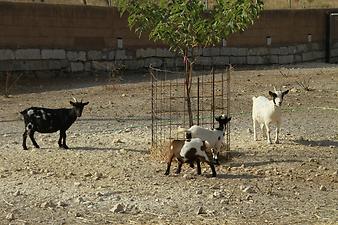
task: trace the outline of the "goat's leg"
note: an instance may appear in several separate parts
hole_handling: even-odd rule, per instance
[[[173,154],[171,154],[167,162],[167,167],[166,171],[164,175],[169,175],[170,171],[170,169],[173,157]]]
[[[266,130],[265,124],[263,123],[261,124],[260,125],[262,133],[263,139],[267,139]]]
[[[66,131],[62,132],[63,134],[63,144],[62,144],[64,149],[69,149],[69,148],[66,143]]]
[[[270,131],[269,124],[267,123],[265,123],[266,132],[267,138],[267,143],[269,144],[273,143],[271,141],[270,135]]]
[[[197,174],[200,175],[201,175],[201,171],[200,160],[197,159],[196,161],[197,167]]]
[[[27,137],[27,131],[26,129],[23,135],[23,141],[22,145],[24,150],[28,150],[26,143]]]
[[[212,171],[212,177],[216,177],[216,171],[213,163],[211,162],[208,163]]]
[[[34,131],[29,131],[29,136],[33,144],[36,148],[40,148],[36,141],[35,140],[34,135]]]
[[[257,141],[256,126],[256,122],[253,118],[253,131],[254,137],[254,141]]]
[[[278,138],[279,134],[280,126],[280,122],[277,122],[276,125],[276,134],[274,135],[276,135],[275,139],[275,143],[278,144],[279,144],[279,136]]]
[[[176,171],[175,174],[180,174],[183,163],[184,162],[178,161],[178,166]]]
[[[63,139],[62,133],[60,130],[60,134],[58,142],[59,148],[62,148],[63,147],[62,142],[62,137]]]

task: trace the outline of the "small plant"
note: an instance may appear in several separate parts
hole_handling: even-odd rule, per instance
[[[10,91],[15,85],[19,79],[23,76],[23,74],[19,74],[12,82],[11,80],[12,74],[10,72],[6,72],[5,82],[5,86],[4,95],[7,99],[9,97]]]
[[[314,90],[309,87],[310,86],[310,82],[312,78],[310,76],[309,78],[305,78],[300,81],[296,81],[296,82],[303,90],[308,91]]]

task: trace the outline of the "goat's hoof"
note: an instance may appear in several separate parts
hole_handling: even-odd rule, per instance
[[[28,148],[27,147],[23,147],[23,150],[28,150]]]
[[[63,147],[64,149],[68,149],[70,148],[66,145],[64,145]]]
[[[37,146],[33,146],[36,148],[40,148],[40,146],[36,145]]]
[[[169,175],[169,173],[167,172],[165,172],[164,175]]]
[[[279,144],[281,143],[277,140],[276,139],[275,144]]]

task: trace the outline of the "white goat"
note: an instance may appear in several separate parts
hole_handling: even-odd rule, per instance
[[[191,137],[194,138],[199,138],[204,141],[208,142],[208,148],[211,148],[214,163],[218,164],[218,156],[220,149],[224,143],[225,142],[224,140],[226,124],[231,120],[231,117],[228,118],[226,115],[222,115],[215,118],[215,120],[219,122],[219,127],[211,130],[195,125],[194,125],[188,129],[180,128],[178,129],[178,133],[186,132],[187,133],[191,133]]]
[[[267,143],[271,144],[269,123],[276,123],[276,132],[275,143],[279,144],[279,140],[278,136],[281,122],[281,106],[283,101],[283,97],[289,92],[289,90],[283,91],[285,92],[275,90],[274,92],[269,91],[269,95],[274,99],[270,100],[263,96],[255,97],[252,98],[253,102],[252,113],[253,124],[254,138],[255,142],[257,140],[256,131],[256,122],[259,124],[263,133],[263,137],[267,137]]]

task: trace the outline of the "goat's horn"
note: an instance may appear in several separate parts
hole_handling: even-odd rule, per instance
[[[275,87],[274,85],[274,91],[277,91]]]
[[[72,97],[75,102],[77,102],[77,99],[74,97]]]

